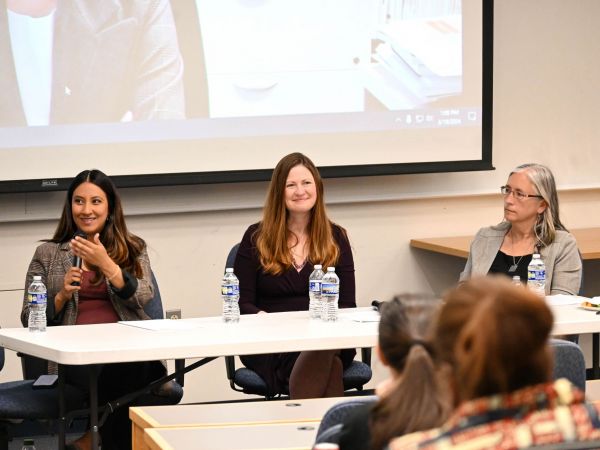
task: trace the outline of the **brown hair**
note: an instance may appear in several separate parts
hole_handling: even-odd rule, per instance
[[[440,426],[450,410],[450,403],[437,381],[437,372],[432,355],[432,347],[428,342],[430,326],[439,309],[439,300],[427,296],[401,295],[382,305],[379,329],[379,347],[389,365],[397,372],[401,374],[401,379],[398,385],[375,405],[370,415],[371,447],[377,450],[384,448],[391,438],[416,431]]]
[[[73,180],[69,187],[60,219],[51,242],[62,243],[69,242],[77,231],[72,212],[72,200],[74,191],[84,182],[88,182],[97,186],[106,194],[109,208],[107,220],[99,236],[100,240],[105,247],[108,254],[114,262],[137,277],[142,277],[142,269],[138,259],[145,246],[144,240],[128,232],[119,195],[113,182],[108,176],[98,169],[81,171]],[[103,276],[102,271],[92,267],[96,274],[94,282],[101,280]]]
[[[333,237],[332,230],[332,225],[327,216],[325,208],[323,182],[317,169],[311,160],[301,153],[292,153],[281,159],[275,168],[269,186],[266,200],[263,210],[263,218],[253,237],[255,241],[261,264],[265,272],[275,275],[280,274],[292,266],[292,257],[288,247],[288,238],[292,234],[287,227],[288,212],[285,203],[285,191],[287,178],[291,169],[299,165],[306,167],[311,173],[314,178],[317,196],[315,204],[311,212],[311,217],[308,228],[309,261],[313,264],[321,264],[325,267],[336,265],[339,255],[339,249]]]
[[[435,348],[439,358],[450,364],[456,389],[456,403],[490,395],[508,393],[524,387],[550,381],[552,366],[552,355],[547,343],[553,324],[553,316],[545,301],[526,288],[514,286],[506,279],[495,277],[470,279],[445,295],[445,303],[442,308],[435,329]]]

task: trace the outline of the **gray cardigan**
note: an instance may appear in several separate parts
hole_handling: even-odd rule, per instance
[[[575,239],[571,234],[565,231],[556,231],[556,235],[553,243],[541,249],[540,254],[546,266],[546,295],[563,294],[578,295],[581,286],[582,270],[582,263]],[[460,281],[464,281],[472,276],[487,275],[492,264],[502,244],[504,237],[510,228],[510,223],[503,222],[495,226],[480,229],[471,244],[469,256],[465,267],[460,276]]]

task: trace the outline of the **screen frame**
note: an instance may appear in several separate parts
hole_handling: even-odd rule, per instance
[[[319,170],[323,178],[336,178],[412,174],[494,170],[492,159],[493,103],[493,52],[494,30],[494,0],[482,0],[482,114],[481,159],[439,162],[405,163],[337,166],[320,166]],[[118,188],[131,188],[167,186],[268,181],[272,173],[272,169],[226,171],[127,175],[110,177]],[[67,190],[72,178],[47,178],[43,179],[33,179],[0,181],[0,193],[20,193],[62,191]]]

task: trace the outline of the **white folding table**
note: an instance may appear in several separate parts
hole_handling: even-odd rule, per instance
[[[90,325],[48,327],[46,333],[31,333],[25,328],[0,329],[0,345],[12,350],[56,362],[59,368],[59,389],[62,394],[64,387],[64,365],[85,365],[93,367],[97,365],[124,362],[195,358],[203,358],[183,370],[189,370],[221,356],[290,352],[296,351],[372,347],[376,344],[378,323],[374,320],[376,313],[367,308],[340,310],[338,322],[329,323],[309,319],[307,311],[249,315],[243,315],[238,324],[225,324],[220,317],[193,318],[176,321],[142,321],[128,324],[118,323]],[[94,443],[94,448],[98,448],[98,411],[96,385],[96,370],[90,370],[90,420]],[[64,449],[65,419],[64,397],[60,395],[59,413],[60,417],[59,448]]]

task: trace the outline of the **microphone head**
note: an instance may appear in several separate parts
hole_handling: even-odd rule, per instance
[[[73,267],[76,267],[81,269],[82,265],[82,258],[76,255],[73,255],[72,262]],[[83,232],[81,230],[77,230],[73,237],[74,238],[78,236],[83,238],[87,238],[87,235]],[[74,283],[70,283],[74,286],[78,286],[81,284],[77,282],[72,282]]]
[[[371,304],[371,305],[375,310],[379,311],[381,306],[384,302],[382,302],[377,300],[373,300]]]
[[[82,231],[78,229],[75,233],[74,232],[73,238],[78,237],[78,236],[83,238],[87,238],[87,235]]]

